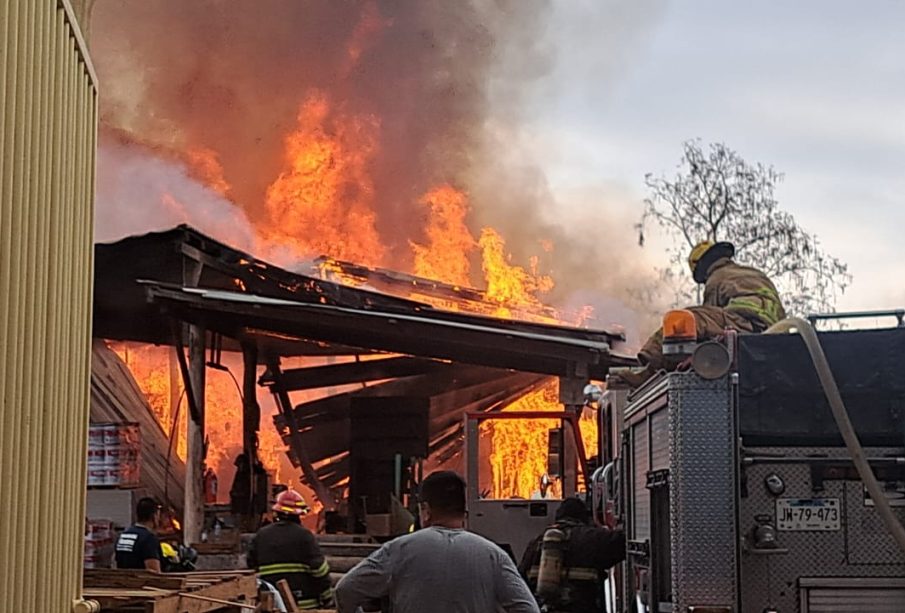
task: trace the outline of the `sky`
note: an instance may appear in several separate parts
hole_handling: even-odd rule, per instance
[[[642,209],[645,173],[672,174],[680,158],[683,140],[723,141],[749,161],[771,164],[786,176],[776,193],[781,207],[794,215],[802,227],[818,235],[827,252],[848,262],[854,281],[836,305],[839,310],[870,309],[905,306],[905,35],[905,2],[817,0],[734,2],[710,0],[556,0],[546,33],[556,54],[555,68],[537,87],[525,138],[541,162],[560,205],[549,213],[562,220],[577,212],[570,194],[591,189],[627,233]],[[656,259],[656,243],[638,251],[639,257]]]

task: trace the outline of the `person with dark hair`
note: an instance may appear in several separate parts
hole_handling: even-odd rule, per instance
[[[116,567],[122,569],[140,569],[161,572],[161,549],[159,541],[154,531],[159,527],[162,507],[155,499],[146,497],[139,500],[136,509],[136,523],[119,535],[115,545],[115,555]]]
[[[555,587],[539,597],[550,613],[603,613],[605,609],[602,587],[607,575],[607,570],[625,559],[626,549],[625,537],[622,530],[612,530],[592,524],[590,514],[585,503],[577,497],[570,497],[563,501],[555,516],[555,522],[529,544],[518,569],[533,592],[538,593],[538,578],[541,571],[543,550],[552,542],[557,547],[562,563],[558,573],[552,580]],[[557,535],[555,539],[549,538],[552,531]]]
[[[438,471],[427,477],[421,485],[419,507],[422,529],[388,542],[356,566],[340,580],[335,589],[336,602],[339,613],[356,613],[358,608],[375,601],[388,601],[393,613],[482,613],[501,610],[513,613],[540,613],[536,602],[511,559],[499,547],[482,537],[465,531],[465,481],[453,471]]]
[[[261,579],[274,585],[281,580],[286,580],[300,609],[310,609],[327,608],[332,602],[332,592],[329,574],[330,568],[313,534],[301,524],[300,517],[309,512],[309,507],[301,494],[293,489],[286,489],[278,494],[272,509],[275,513],[276,522],[260,528],[251,541],[246,558],[248,566],[257,570]]]

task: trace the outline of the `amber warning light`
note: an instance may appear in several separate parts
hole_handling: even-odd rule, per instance
[[[690,355],[695,349],[697,337],[697,330],[694,315],[690,310],[671,310],[665,315],[663,321],[663,350],[665,355],[681,356]]]
[[[675,342],[694,342],[697,337],[697,332],[695,319],[693,313],[688,310],[673,310],[666,313],[663,322],[663,329],[664,341]]]

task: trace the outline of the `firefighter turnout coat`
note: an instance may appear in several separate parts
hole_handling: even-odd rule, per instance
[[[702,305],[686,308],[694,314],[699,341],[715,338],[728,329],[746,333],[759,333],[785,318],[785,312],[777,290],[771,280],[761,270],[737,264],[729,258],[722,258],[711,264],[705,286]],[[639,353],[639,359],[655,370],[666,367],[662,348],[663,336],[662,328],[651,336]]]
[[[568,518],[559,520],[553,526],[566,533],[566,544],[563,560],[559,599],[545,603],[549,611],[560,613],[595,613],[604,611],[602,588],[607,570],[625,559],[626,546],[624,532],[620,530],[611,530]],[[543,533],[529,543],[518,569],[533,592],[537,593],[537,582],[544,537]]]
[[[300,609],[315,609],[332,602],[332,595],[329,566],[321,551],[316,539],[311,532],[299,524],[287,521],[278,521],[262,528],[254,535],[247,554],[247,563],[250,568],[255,568],[262,579],[274,585],[284,578],[292,589]]]

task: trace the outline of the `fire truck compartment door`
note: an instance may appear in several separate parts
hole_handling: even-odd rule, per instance
[[[491,540],[505,549],[511,548],[516,563],[520,562],[528,544],[545,530],[554,520],[555,515],[562,501],[557,499],[528,500],[524,499],[481,499],[471,501],[468,511],[467,527],[471,531]]]
[[[905,610],[905,578],[856,578],[835,577],[831,578],[801,578],[799,582],[801,613],[832,613],[844,611],[858,611],[874,613],[899,613]]]

